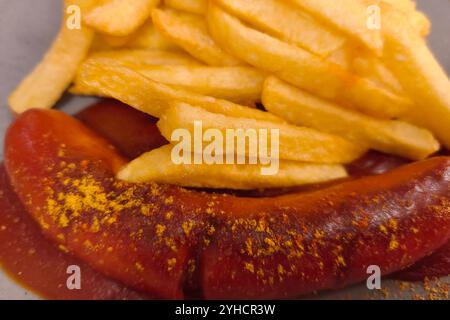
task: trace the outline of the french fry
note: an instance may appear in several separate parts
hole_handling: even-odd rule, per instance
[[[91,88],[76,81],[70,88],[69,86],[68,92],[73,95],[80,96],[87,96],[103,98],[107,98],[109,97],[98,90]]]
[[[413,27],[417,30],[418,34],[422,36],[422,37],[426,37],[430,34],[431,30],[431,22],[426,15],[422,12],[418,11],[415,11],[409,14],[411,14],[411,20],[410,22]]]
[[[328,62],[337,64],[348,71],[377,84],[401,96],[406,96],[406,94],[401,86],[399,82],[389,69],[385,65],[382,60],[374,55],[369,51],[357,46],[346,44],[331,54],[327,59]]]
[[[404,12],[404,13],[408,15],[408,21],[417,31],[421,36],[426,37],[430,33],[431,27],[431,23],[427,16],[421,12],[416,10],[416,5],[414,1],[408,0],[382,0],[385,2]]]
[[[352,50],[349,50],[348,46],[344,46],[331,53],[326,59],[328,62],[339,65],[342,68],[346,70],[352,70],[352,64],[354,59]]]
[[[416,4],[414,0],[382,0],[382,1],[390,4],[396,7],[405,11],[417,10],[416,9]]]
[[[399,116],[412,107],[413,103],[410,99],[398,95],[385,88],[378,85],[367,79],[355,76],[336,64],[330,63],[319,58],[300,48],[288,44],[244,25],[237,19],[231,16],[216,5],[210,5],[208,12],[208,19],[211,33],[218,43],[246,62],[265,71],[273,73],[282,79],[301,88],[338,103],[344,102],[347,107],[381,118],[390,118]]]
[[[53,107],[73,80],[79,65],[85,58],[90,48],[93,39],[94,33],[90,28],[83,26],[79,29],[69,29],[66,23],[69,13],[66,13],[61,28],[57,37],[43,59],[27,77],[23,80],[9,97],[9,104],[13,112],[20,113],[32,108],[40,108],[44,109]],[[87,10],[92,6],[96,4],[96,0],[65,0],[65,9],[73,5],[79,6],[83,10]]]
[[[375,119],[359,113],[347,110],[309,94],[274,77],[269,77],[265,83],[263,93],[263,103],[267,110],[297,125],[302,125],[317,129],[321,131],[339,135],[348,139],[368,146],[373,149],[415,160],[422,160],[439,150],[440,145],[429,131],[401,121]]]
[[[242,64],[240,61],[227,53],[220,48],[209,35],[205,20],[201,17],[195,15],[168,10],[154,9],[152,15],[155,25],[162,33],[175,43],[187,51],[194,57],[204,62],[209,65],[216,66],[234,66]]]
[[[138,66],[178,65],[189,66],[201,66],[203,64],[183,52],[176,52],[160,50],[124,49],[122,50],[113,50],[97,52],[90,54],[88,58],[106,58],[118,61],[118,62],[126,64],[132,64]]]
[[[96,59],[107,58],[126,65],[132,65],[137,69],[142,68],[144,69],[150,66],[157,66],[161,65],[170,66],[174,65],[193,66],[200,66],[200,63],[186,54],[181,52],[173,52],[158,50],[128,50],[112,50],[95,52],[89,55],[88,59]],[[77,95],[99,96],[104,97],[105,95],[101,92],[85,85],[79,79],[80,71],[75,78],[73,85],[69,90],[70,93]]]
[[[205,131],[209,129],[219,130],[225,138],[227,130],[249,129],[255,131],[262,130],[279,130],[279,159],[307,162],[320,163],[348,163],[360,157],[366,150],[358,145],[350,142],[340,137],[320,132],[313,129],[298,127],[291,125],[247,118],[242,118],[209,112],[207,110],[184,103],[173,103],[172,107],[166,110],[161,116],[160,120],[157,125],[163,135],[168,141],[172,141],[172,133],[178,129],[187,129],[193,136],[195,133],[194,125],[196,121],[201,121],[202,127]],[[251,152],[247,148],[245,155],[251,156]],[[269,142],[267,147],[270,153],[272,153]],[[245,154],[241,151],[240,156]]]
[[[206,14],[207,8],[207,0],[164,0],[165,5],[170,8],[178,10],[185,11],[189,13],[198,14],[202,15]]]
[[[182,88],[190,91],[208,96],[225,99],[236,102],[255,102],[260,101],[263,83],[266,77],[266,74],[250,67],[221,67],[199,66],[170,66],[164,65],[162,66],[154,66],[136,67],[136,70],[152,80],[172,86],[176,88]]]
[[[158,5],[160,1],[158,0],[111,0],[103,3],[91,10],[84,15],[84,22],[99,32],[117,36],[126,36],[131,34],[144,24],[145,21],[150,17],[152,9]]]
[[[383,10],[385,18],[384,29],[386,44],[384,56],[385,62],[399,80],[404,89],[416,104],[416,107],[409,110],[405,117],[414,123],[429,128],[446,147],[450,149],[450,81],[445,72],[436,60],[424,40],[407,22],[407,17],[395,10],[390,6],[383,6]]]
[[[135,33],[125,36],[114,36],[107,34],[96,34],[93,46],[93,51],[103,51],[118,48],[139,49],[152,50],[156,49],[163,50],[177,50],[179,47],[165,37],[155,28],[151,19],[147,20]]]
[[[305,49],[312,53],[325,57],[329,56],[333,52],[342,46],[346,40],[344,36],[327,28],[294,6],[286,2],[275,0],[214,0],[217,4],[246,22],[280,39]]]
[[[289,161],[280,161],[278,173],[274,175],[261,175],[262,165],[258,165],[206,164],[175,164],[172,160],[172,145],[167,145],[144,154],[127,165],[118,174],[118,178],[122,180],[137,183],[153,181],[158,183],[175,184],[190,187],[230,189],[239,189],[237,190],[268,188],[289,187],[320,182],[347,177],[346,169],[340,165],[307,164]]]
[[[115,49],[119,49],[125,46],[128,41],[130,41],[131,37],[129,36],[113,36],[105,34],[96,33],[91,48],[91,52],[111,50]]]
[[[155,27],[151,18],[132,36],[132,39],[126,43],[125,47],[128,48],[152,50],[150,49],[171,50],[175,50],[179,48],[177,45],[161,34]]]
[[[121,101],[139,110],[159,118],[169,107],[174,101],[181,101],[201,107],[209,111],[237,117],[245,117],[262,120],[284,123],[285,121],[269,113],[243,106],[224,100],[216,99],[212,97],[196,94],[185,90],[172,88],[166,85],[152,81],[131,68],[111,59],[103,58],[91,59],[83,63],[78,74],[78,80],[81,85],[104,96],[111,97]]]
[[[384,87],[400,96],[407,96],[398,80],[384,63],[381,59],[369,53],[366,55],[359,53],[360,54],[355,54],[352,60],[350,70],[359,76],[367,79]]]
[[[368,18],[367,13],[367,6],[362,1],[358,0],[287,0],[309,13],[324,23],[326,23],[349,35],[349,36],[363,44],[379,56],[383,53],[383,38],[380,30],[367,28],[367,22]]]

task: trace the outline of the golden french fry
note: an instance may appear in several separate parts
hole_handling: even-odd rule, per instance
[[[122,50],[113,50],[96,52],[92,54],[90,54],[88,58],[109,58],[125,64],[132,64],[138,66],[178,65],[191,66],[201,66],[202,64],[187,54],[180,52],[176,52],[160,50],[124,49]]]
[[[445,72],[436,60],[423,39],[414,29],[408,25],[407,17],[385,5],[382,9],[384,16],[384,25],[383,29],[386,41],[385,45],[384,60],[386,64],[396,76],[406,92],[416,102],[416,107],[409,110],[406,117],[415,123],[431,130],[446,147],[450,149],[450,81]]]
[[[422,12],[418,11],[415,11],[410,14],[411,15],[411,19],[410,23],[417,31],[422,37],[426,37],[430,34],[431,30],[431,22],[426,15]]]
[[[141,49],[152,50],[156,49],[163,50],[177,50],[179,47],[165,37],[155,28],[151,19],[147,21],[135,33],[125,36],[114,36],[107,34],[96,34],[93,46],[93,51],[101,51],[110,50],[116,48]]]
[[[381,85],[384,85],[392,91],[400,95],[404,96],[405,94],[400,84],[396,78],[388,68],[377,58],[372,59],[370,58],[355,58],[353,62],[353,71],[357,74]]]
[[[130,41],[126,43],[125,48],[143,49],[150,50],[150,49],[175,50],[179,48],[177,45],[161,34],[155,27],[151,18],[132,36]]]
[[[397,79],[393,74],[385,65],[383,61],[379,58],[375,56],[370,54],[366,55],[360,53],[355,55],[355,56],[352,60],[350,70],[359,76],[366,78],[373,82],[385,87],[398,95],[406,97],[406,93],[404,91],[401,85]]]
[[[99,59],[104,58],[111,59],[123,64],[132,66],[139,70],[140,67],[144,69],[151,66],[157,66],[161,65],[170,66],[174,65],[193,66],[199,66],[202,64],[183,52],[173,52],[158,50],[112,50],[95,52],[89,55],[88,59]],[[83,84],[79,79],[80,72],[78,72],[73,85],[69,90],[69,92],[76,95],[105,96],[103,93]],[[83,69],[82,65],[79,69]]]
[[[96,33],[93,42],[91,49],[91,52],[111,50],[121,48],[125,46],[128,41],[130,41],[131,37],[129,36],[113,36],[106,34],[104,34]]]
[[[178,102],[173,104],[171,108],[167,109],[161,116],[158,127],[165,138],[171,141],[173,132],[178,129],[187,129],[193,136],[196,131],[196,121],[200,121],[204,131],[211,129],[220,131],[225,138],[228,130],[242,130],[240,137],[250,136],[258,134],[259,130],[265,130],[271,132],[277,129],[279,136],[279,159],[307,162],[320,163],[348,163],[360,157],[366,150],[358,145],[350,142],[340,137],[320,132],[313,129],[298,127],[282,123],[278,123],[247,118],[240,118],[211,112],[204,109],[187,104]],[[245,150],[240,150],[237,154],[249,156],[255,158],[254,149],[249,147]],[[271,154],[271,141],[267,147]],[[227,150],[225,145],[222,150]],[[225,140],[223,143],[229,145]]]
[[[354,59],[353,54],[353,53],[349,48],[348,46],[344,46],[331,53],[326,59],[328,62],[339,65],[342,68],[346,70],[352,70],[352,64]]]
[[[207,0],[164,0],[165,5],[168,7],[179,10],[188,12],[190,13],[203,15],[206,14],[207,8]]]
[[[382,1],[390,4],[396,7],[405,11],[416,10],[416,5],[415,1],[411,0],[382,0]]]
[[[217,4],[246,22],[280,39],[305,49],[312,53],[325,57],[328,56],[342,46],[346,40],[345,37],[327,28],[294,6],[286,2],[275,0],[214,0]]]
[[[187,51],[194,57],[210,65],[217,66],[234,66],[242,64],[240,61],[227,53],[220,48],[209,35],[205,20],[200,16],[168,10],[154,9],[152,15],[155,25],[162,33],[175,43]]]
[[[382,60],[374,55],[370,51],[347,44],[340,48],[327,57],[327,61],[337,64],[352,73],[358,76],[369,80],[401,96],[407,96],[397,79],[392,73],[384,64]]]
[[[237,102],[260,101],[263,83],[266,77],[266,74],[250,67],[222,67],[200,66],[175,66],[161,65],[159,66],[154,66],[136,67],[136,70],[152,80],[179,88],[182,88],[196,93]]]
[[[262,175],[261,171],[265,166],[258,164],[254,165],[250,164],[175,164],[172,160],[172,145],[167,145],[149,152],[132,161],[117,174],[119,179],[135,183],[152,182],[180,185],[188,187],[231,189],[239,190],[268,188],[289,187],[320,182],[347,177],[346,169],[340,165],[307,164],[290,161],[280,161],[278,171],[275,175]]]
[[[68,92],[73,95],[84,96],[90,96],[95,97],[108,98],[108,96],[97,90],[81,84],[80,83],[76,81],[70,88],[69,86]]]
[[[338,65],[323,60],[298,47],[290,45],[270,36],[248,27],[215,5],[209,5],[208,18],[211,33],[218,43],[246,62],[265,71],[273,73],[282,79],[301,88],[338,103],[343,101],[347,107],[381,118],[389,118],[398,116],[402,114],[413,105],[411,99],[400,96],[381,86],[369,80],[350,73]]]
[[[408,0],[382,0],[385,2],[390,4],[396,8],[404,12],[408,17],[408,21],[417,31],[421,36],[426,37],[430,33],[431,27],[431,23],[425,14],[421,12],[416,10],[416,5],[414,1]]]
[[[339,135],[348,139],[365,145],[376,150],[416,160],[424,159],[439,150],[440,146],[438,142],[428,130],[422,129],[405,122],[390,120],[378,120],[359,113],[347,110],[307,93],[284,82],[274,77],[269,77],[265,83],[263,93],[263,103],[267,110],[297,125],[302,125],[317,129],[321,131]]]
[[[94,33],[90,28],[83,26],[79,29],[69,29],[66,23],[69,13],[66,13],[59,34],[46,54],[43,59],[27,77],[23,80],[9,97],[9,104],[13,112],[20,113],[32,108],[51,108],[59,99],[70,84],[75,76],[79,65],[85,58],[90,48],[93,39]],[[65,9],[73,5],[79,6],[83,10],[87,10],[91,6],[96,4],[96,0],[65,0]]]
[[[90,59],[82,64],[78,74],[77,81],[89,90],[96,92],[103,96],[112,97],[125,103],[139,110],[156,117],[160,117],[164,111],[168,109],[170,105],[174,101],[180,101],[199,106],[209,111],[237,117],[245,117],[262,120],[284,123],[285,121],[269,113],[243,106],[224,100],[217,99],[212,97],[196,94],[186,90],[172,88],[166,85],[152,81],[131,68],[111,59],[105,58],[99,58],[95,59]]]
[[[324,23],[330,25],[347,34],[364,45],[378,55],[381,55],[383,48],[383,38],[379,29],[369,29],[367,25],[368,17],[367,11],[369,7],[359,0],[287,0],[309,13]]]
[[[101,4],[83,15],[85,23],[100,32],[116,36],[126,36],[131,34],[144,24],[145,21],[150,17],[152,9],[158,5],[160,1],[158,0],[112,0]]]

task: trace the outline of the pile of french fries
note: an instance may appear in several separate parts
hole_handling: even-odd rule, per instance
[[[15,114],[34,108],[52,108],[67,88],[71,93],[114,98],[160,119],[158,126],[165,137],[170,140],[172,132],[180,127],[191,131],[194,121],[201,119],[205,127],[221,130],[240,129],[276,128],[280,131],[279,173],[271,176],[261,176],[259,169],[262,165],[174,164],[170,159],[171,145],[152,151],[131,162],[117,174],[120,179],[135,182],[153,181],[193,187],[244,189],[291,186],[345,177],[347,173],[343,165],[357,159],[370,149],[415,160],[427,158],[443,146],[450,149],[450,81],[426,45],[426,37],[430,30],[430,22],[410,0],[75,0],[66,0],[63,25],[56,40],[42,61],[10,96],[9,103]],[[80,29],[68,29],[66,21],[74,6],[80,8],[82,23]],[[379,28],[368,27],[369,12],[378,7],[381,19]],[[254,107],[260,103],[264,106],[263,110]]]

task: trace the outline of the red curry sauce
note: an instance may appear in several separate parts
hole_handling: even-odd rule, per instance
[[[43,236],[38,226],[27,213],[10,185],[4,166],[0,164],[0,264],[6,273],[23,286],[44,298],[53,299],[75,299],[94,300],[107,299],[145,299],[150,297],[128,288],[122,284],[103,275],[76,258],[65,253],[53,243]],[[156,148],[167,143],[157,130],[155,124],[157,120],[115,101],[105,100],[77,114],[78,118],[84,123],[108,139],[126,156],[130,158],[137,157],[143,152]],[[358,176],[370,174],[381,174],[407,162],[403,159],[375,153],[371,153],[348,167],[351,176]],[[434,257],[423,260],[429,261],[430,269],[427,263],[419,262],[416,268],[405,272],[403,277],[401,272],[396,275],[397,278],[406,278],[410,280],[421,280],[422,276],[443,275],[448,274],[450,270],[450,250],[444,249]],[[82,283],[80,290],[69,290],[66,284],[68,277],[67,268],[72,265],[80,266]],[[272,190],[266,194],[261,193],[256,196],[272,196],[278,193]]]

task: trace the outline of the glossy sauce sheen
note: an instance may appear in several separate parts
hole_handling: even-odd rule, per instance
[[[35,222],[30,218],[11,189],[4,168],[0,168],[0,262],[5,270],[22,284],[46,298],[59,299],[138,299],[147,297],[129,289],[95,271],[80,261],[64,253],[43,237]],[[114,101],[106,101],[80,112],[78,117],[84,124],[90,127],[109,140],[128,158],[133,158],[145,151],[162,145],[167,142],[157,132],[154,119]],[[349,168],[350,173],[355,176],[383,173],[406,163],[405,160],[376,153],[371,154],[353,164]],[[82,290],[67,290],[66,285],[67,276],[66,267],[73,264],[78,265],[82,268],[83,286]],[[254,196],[268,196],[279,193],[289,193],[289,190],[280,190],[260,193]],[[445,271],[445,262],[440,264],[439,273],[448,272],[449,261],[438,257],[439,262],[446,261],[447,271]],[[420,276],[421,272],[415,272],[415,277]],[[419,270],[430,270],[423,266]],[[436,265],[436,259],[431,261]]]

